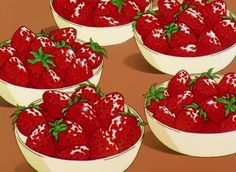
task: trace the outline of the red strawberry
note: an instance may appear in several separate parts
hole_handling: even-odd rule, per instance
[[[159,104],[156,100],[152,99],[151,100],[150,104],[146,106],[146,109],[151,112],[153,113],[156,112],[159,107]]]
[[[58,152],[56,155],[57,158],[69,160],[88,160],[89,158],[89,148],[86,146],[74,146],[67,148]]]
[[[174,127],[176,118],[176,115],[172,112],[165,106],[158,106],[158,107],[154,113],[153,112],[153,117],[157,120],[166,125],[172,127]]]
[[[87,59],[83,58],[77,58],[72,61],[72,65],[71,66],[66,73],[65,81],[66,86],[69,86],[77,84],[87,80],[93,76],[93,73],[91,68],[89,68],[89,63]]]
[[[74,104],[71,105],[66,112],[65,119],[73,121],[80,124],[89,137],[99,128],[100,128],[100,124],[98,116],[97,117],[94,108],[89,104],[85,102],[78,102],[75,100]]]
[[[218,92],[220,96],[226,96],[228,94],[236,95],[236,73],[228,73],[226,74],[225,74],[223,78],[221,80],[218,85]]]
[[[94,104],[95,112],[96,110],[96,115],[99,117],[100,121],[102,127],[106,128],[109,126],[112,119],[113,118],[120,112],[122,112],[124,108],[124,96],[117,92],[113,92],[113,93],[108,94],[104,97],[103,97],[95,102]]]
[[[201,132],[202,129],[204,124],[204,118],[200,116],[200,111],[196,109],[188,108],[189,109],[185,109],[177,116],[175,126],[176,129],[188,132]]]
[[[38,86],[37,84],[36,88],[44,89],[48,89],[59,88],[65,87],[65,84],[64,83],[58,75],[52,70],[45,70],[41,75],[40,79],[38,81]]]
[[[167,106],[170,111],[174,113],[178,116],[178,115],[185,107],[185,106],[193,103],[193,93],[191,91],[187,90],[188,91],[185,91],[180,94],[170,97],[168,101],[168,105]]]
[[[164,33],[164,28],[161,26],[156,26],[147,36],[144,41],[144,45],[155,51],[166,54],[168,50],[168,41],[167,37]]]
[[[188,8],[189,7],[185,8],[181,11],[175,15],[178,19],[176,20],[179,22],[185,23],[191,30],[193,34],[197,36],[201,34],[204,29],[205,31],[205,21],[203,15],[198,11],[190,7]]]
[[[54,70],[60,77],[63,81],[64,80],[66,76],[65,76],[67,71],[70,67],[72,65],[72,61],[76,58],[76,56],[73,50],[63,47],[65,48],[56,48],[51,54],[54,56],[53,61],[56,66]]]
[[[85,2],[89,3],[88,4],[94,8],[95,8],[100,0],[90,0]]]
[[[116,154],[119,153],[119,149],[114,139],[109,131],[105,129],[101,128],[97,130],[96,130],[93,135],[90,139],[88,145],[88,146],[90,149],[90,160],[97,159],[108,157]]]
[[[89,68],[94,69],[96,69],[102,62],[105,57],[107,57],[107,53],[105,49],[100,46],[97,42],[95,42],[91,39],[90,38],[90,42],[82,45],[77,49],[76,53],[76,57],[81,58],[83,58],[87,60],[88,62]]]
[[[169,82],[167,88],[168,92],[170,96],[171,97],[175,95],[177,95],[183,93],[185,91],[190,90],[190,86],[189,84],[191,80],[190,76],[187,71],[183,70],[179,71]]]
[[[197,45],[193,44],[188,44],[186,45],[182,45],[184,46],[177,47],[170,49],[169,48],[168,54],[175,56],[188,57],[193,57],[198,56],[198,52],[199,53]]]
[[[56,119],[60,119],[64,117],[64,115],[62,111],[65,108],[69,105],[70,98],[66,93],[54,90],[48,90],[50,91],[45,91],[42,96],[43,100],[43,106],[44,110],[48,112],[52,119],[53,118],[55,122]]]
[[[53,127],[49,130],[51,131],[56,141],[56,146],[58,150],[62,150],[69,147],[80,145],[86,145],[88,141],[88,139],[87,135],[82,127],[77,123],[73,121],[60,119],[62,120],[58,120],[54,123],[50,123],[50,125]]]
[[[40,106],[33,104],[31,104],[27,107],[21,106],[17,106],[18,110],[14,112],[15,113],[11,116],[14,116],[13,123],[12,121],[13,125],[15,122],[18,129],[21,133],[27,137],[31,134],[31,133],[38,125],[46,123],[46,118],[45,120],[44,115],[43,113],[39,107]]]
[[[160,24],[155,12],[151,12],[149,13],[144,13],[143,15],[141,12],[139,16],[138,14],[135,18],[135,22],[136,20],[135,26],[137,31],[141,37],[143,41],[145,40],[147,36],[151,31],[153,29],[158,26],[160,26]]]
[[[216,35],[212,30],[206,30],[200,34],[198,41],[198,46],[200,55],[206,55],[210,54],[215,53],[222,50],[223,48],[221,43],[219,39]]]
[[[49,132],[50,127],[46,124],[41,124],[36,127],[31,134],[27,139],[26,141],[26,145],[33,150],[45,155],[55,157],[56,153],[55,141],[53,137]]]
[[[58,14],[67,19],[70,19],[70,17],[73,11],[73,9],[75,9],[77,5],[80,1],[81,0],[54,0],[53,3],[53,7]]]
[[[121,20],[123,24],[129,23],[133,21],[135,16],[141,11],[139,8],[139,7],[136,2],[132,1],[133,0],[128,0],[127,2],[126,0],[126,5],[124,5],[121,11],[120,20]]]
[[[232,14],[231,17],[226,18],[218,22],[213,29],[215,33],[219,39],[223,47],[223,48],[227,48],[236,43],[236,18],[233,18]]]
[[[111,124],[109,127],[109,132],[113,133],[112,134],[112,136],[117,144],[120,151],[121,152],[129,148],[135,144],[139,139],[141,137],[141,133],[140,122],[129,112],[118,116],[112,119]]]
[[[218,76],[214,74],[212,74],[212,70],[214,69],[211,69],[207,71],[209,72],[205,72],[200,75],[201,76],[197,78],[192,80],[190,83],[192,86],[192,92],[194,96],[194,101],[197,103],[199,103],[205,99],[211,96],[217,95],[217,84],[214,78],[218,78]]]
[[[234,112],[235,113],[231,113],[219,124],[219,128],[220,132],[225,132],[232,131],[236,130],[236,113]]]
[[[65,42],[72,46],[76,39],[77,32],[76,29],[69,27],[67,28],[57,29],[52,31],[49,33],[49,37],[55,42],[61,42],[62,40],[67,41]]]
[[[76,7],[73,11],[71,15],[70,20],[71,21],[75,23],[87,26],[92,26],[93,22],[92,18],[94,17],[94,11],[91,6],[89,6],[87,2],[79,2]]]
[[[28,52],[30,48],[31,43],[34,41],[35,37],[35,35],[31,30],[24,26],[21,26],[21,27],[17,29],[13,36],[11,40],[11,45],[17,50],[19,57],[22,62],[25,62],[28,54],[25,53]]]
[[[12,57],[7,60],[2,68],[1,67],[0,74],[0,78],[4,80],[5,81],[18,86],[29,87],[30,81],[30,79],[28,71],[26,69],[23,64],[18,57]]]
[[[33,52],[38,51],[41,46],[43,50],[46,53],[50,53],[55,49],[55,45],[52,40],[51,41],[48,37],[42,36],[40,36],[35,39],[34,40],[30,46],[30,51],[29,53]],[[31,58],[30,56],[29,58]]]
[[[206,26],[210,29],[212,29],[216,23],[220,21],[223,18],[221,17],[226,15],[226,3],[222,0],[215,0],[206,5],[206,7],[204,7],[201,11],[201,12],[203,15],[205,19]]]
[[[158,1],[159,13],[165,23],[162,24],[168,24],[175,21],[174,14],[178,12],[180,7],[180,3],[176,0],[160,0]]]
[[[152,0],[126,0],[127,4],[128,2],[132,2],[136,3],[141,12],[144,12],[146,8],[150,5],[151,1]]]
[[[80,99],[82,100],[86,100],[86,102],[92,105],[99,99],[105,95],[101,92],[100,88],[92,84],[88,83],[83,83],[85,84],[80,84],[80,87],[77,88],[76,91],[74,91],[71,97],[71,100],[74,102],[76,96],[79,95]]]
[[[114,19],[113,17],[105,16],[96,16],[94,17],[93,26],[98,27],[107,27],[120,25],[120,22],[119,21]]]
[[[204,133],[218,133],[219,131],[219,125],[218,124],[211,121],[207,121],[207,123],[206,121],[201,132]]]
[[[189,2],[190,7],[191,6],[194,6],[194,9],[199,10],[200,10],[206,6],[207,4],[207,0],[184,0],[182,4],[184,4],[188,2]]]
[[[12,57],[18,57],[18,53],[17,52],[13,47],[9,46],[0,46],[0,68],[2,68],[7,60]]]

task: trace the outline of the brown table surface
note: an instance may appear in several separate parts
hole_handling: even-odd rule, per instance
[[[113,91],[118,91],[124,94],[127,103],[129,104],[145,119],[143,104],[144,100],[143,94],[146,93],[151,84],[156,83],[160,83],[172,77],[162,73],[153,68],[144,60],[135,43],[134,39],[130,39],[130,40],[120,45],[110,46],[106,47],[108,52],[108,59],[106,59],[101,80],[99,85],[106,94]],[[136,159],[127,171],[131,172],[144,171],[164,171],[187,172],[196,171],[235,172],[236,168],[235,164],[236,160],[236,154],[217,158],[197,158],[179,154],[169,149],[157,140],[147,126],[145,129],[145,135],[142,146]],[[49,6],[49,0],[38,0],[40,1],[26,0],[21,1],[17,0],[0,0],[0,14],[1,18],[0,37],[0,41],[10,39],[15,30],[20,26],[23,25],[27,26],[37,33],[42,29],[47,29],[56,28]],[[15,108],[0,98],[0,171],[5,172],[33,172],[34,170],[28,165],[17,146],[9,117],[15,109]],[[236,72],[236,60],[234,60],[228,67],[218,73],[223,74],[230,71]],[[231,11],[236,12],[236,0],[227,0],[228,7]]]

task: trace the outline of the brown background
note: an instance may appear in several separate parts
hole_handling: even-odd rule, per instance
[[[132,39],[120,45],[106,47],[107,49],[109,58],[105,60],[105,63],[102,77],[100,85],[105,93],[115,91],[119,91],[125,95],[126,102],[139,112],[140,115],[145,119],[143,104],[144,100],[143,94],[146,93],[150,85],[154,83],[159,83],[171,78],[171,76],[161,73],[150,66],[141,56],[135,43],[134,39]],[[178,154],[167,148],[157,140],[147,127],[146,127],[144,140],[138,155],[134,163],[129,167],[127,171],[132,172],[146,171],[150,172],[157,171],[169,171],[182,172],[200,171],[202,172],[209,171],[222,172],[220,171],[231,172],[236,172],[236,154],[228,156],[216,158],[197,158]],[[0,32],[0,41],[10,39],[15,30],[20,26],[24,25],[30,28],[35,32],[39,32],[42,28],[50,29],[56,27],[49,6],[49,0],[0,0],[0,19],[1,23]],[[34,171],[26,162],[20,152],[15,141],[14,135],[9,116],[16,109],[0,98],[0,171],[5,172],[32,172]],[[218,73],[223,74],[230,71],[236,72],[236,60],[234,60],[228,67]],[[228,7],[231,11],[236,12],[236,0],[227,0]]]

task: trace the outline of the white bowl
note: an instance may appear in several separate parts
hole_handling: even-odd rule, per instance
[[[43,94],[46,90],[54,90],[56,89],[40,89],[30,88],[14,85],[0,79],[0,96],[4,99],[11,104],[15,106],[18,105],[27,106],[32,102],[36,100],[41,98]],[[71,91],[73,91],[81,84],[88,81],[95,85],[98,85],[99,82],[101,77],[103,66],[103,61],[99,66],[99,67],[93,70],[93,76],[87,80],[83,82],[72,86],[60,88],[58,88],[55,90],[66,92]]]
[[[236,131],[227,132],[221,133],[195,133],[185,132],[168,126],[160,122],[154,118],[152,113],[145,108],[145,112],[148,123],[152,132],[153,132],[157,139],[161,141],[165,145],[171,149],[177,152],[188,155],[192,156],[203,157],[215,157],[227,155],[231,154],[236,153]],[[157,86],[158,87],[167,87],[169,81],[167,81]],[[215,81],[219,82],[220,78]]]
[[[126,170],[132,163],[135,159],[140,148],[143,138],[144,132],[144,128],[145,127],[141,126],[141,130],[142,134],[138,141],[130,148],[116,155],[105,158],[94,160],[86,160],[82,161],[76,160],[66,160],[55,158],[49,157],[34,151],[28,147],[25,143],[27,138],[21,134],[15,124],[15,135],[17,143],[23,155],[28,163],[36,170],[40,172],[79,172],[97,172],[95,171],[102,172],[121,172]],[[132,112],[138,115],[130,106],[126,105],[126,110],[128,109]],[[138,116],[140,119],[141,120],[141,116]]]
[[[59,28],[72,27],[76,29],[77,31],[77,40],[82,40],[86,42],[89,42],[90,38],[97,42],[102,46],[113,45],[125,42],[126,41],[133,37],[133,29],[132,24],[133,22],[126,24],[117,26],[107,27],[94,27],[86,26],[74,23],[60,16],[54,9],[52,4],[53,0],[50,0],[50,5],[53,16],[56,23]],[[147,9],[149,8],[148,6]]]

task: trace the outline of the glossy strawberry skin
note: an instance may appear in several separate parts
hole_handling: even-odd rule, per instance
[[[147,109],[148,110],[153,113],[154,113],[158,110],[159,106],[158,102],[153,99],[152,98],[150,105],[149,105],[146,107]]]
[[[229,73],[225,74],[221,80],[218,85],[218,92],[220,96],[226,96],[228,94],[236,95],[236,73]]]
[[[56,157],[61,159],[72,160],[88,160],[89,158],[89,152],[90,152],[88,147],[86,146],[81,146],[77,145],[79,146],[73,146],[65,149],[58,152],[57,151]]]
[[[227,117],[219,124],[219,128],[220,132],[225,132],[232,131],[236,130],[236,113],[231,113],[227,116],[229,117]]]
[[[207,121],[207,123],[206,121],[201,132],[204,133],[219,133],[219,124],[215,123],[211,121]]]
[[[151,2],[151,0],[126,0],[127,4],[129,2],[133,3],[134,2],[138,7],[141,12],[144,12],[145,10]]]
[[[115,141],[112,137],[111,133],[109,133],[107,129],[99,128],[101,129],[96,130],[93,135],[90,139],[88,145],[88,146],[90,149],[90,160],[97,159],[108,157],[116,154],[119,153],[119,149]]]
[[[207,4],[206,0],[184,0],[182,4],[184,4],[188,2],[190,2],[189,5],[190,6],[194,6],[195,8],[193,9],[200,10],[206,6]]]
[[[93,26],[98,27],[108,27],[120,25],[120,24],[119,20],[114,19],[113,17],[107,16],[95,16],[94,19]]]
[[[171,49],[169,49],[168,54],[170,55],[182,57],[195,57],[199,55],[199,51],[197,45],[193,44],[186,44],[188,45],[184,45],[179,47],[175,47]]]
[[[7,60],[10,58],[16,56],[14,57],[18,57],[18,54],[16,50],[11,46],[0,46],[0,68],[2,68]]]
[[[54,51],[55,47],[55,45],[52,40],[51,41],[48,37],[42,36],[38,36],[40,37],[35,38],[32,42],[30,46],[30,49],[27,54],[28,54],[27,58],[32,58],[32,55],[29,53],[33,51],[34,52],[38,52],[40,47],[42,47],[42,48],[44,52],[49,54]]]
[[[120,16],[120,20],[122,20],[122,24],[126,24],[131,22],[135,19],[134,18],[138,13],[139,11],[140,13],[140,9],[136,2],[132,1],[126,1],[126,5],[123,6]]]

